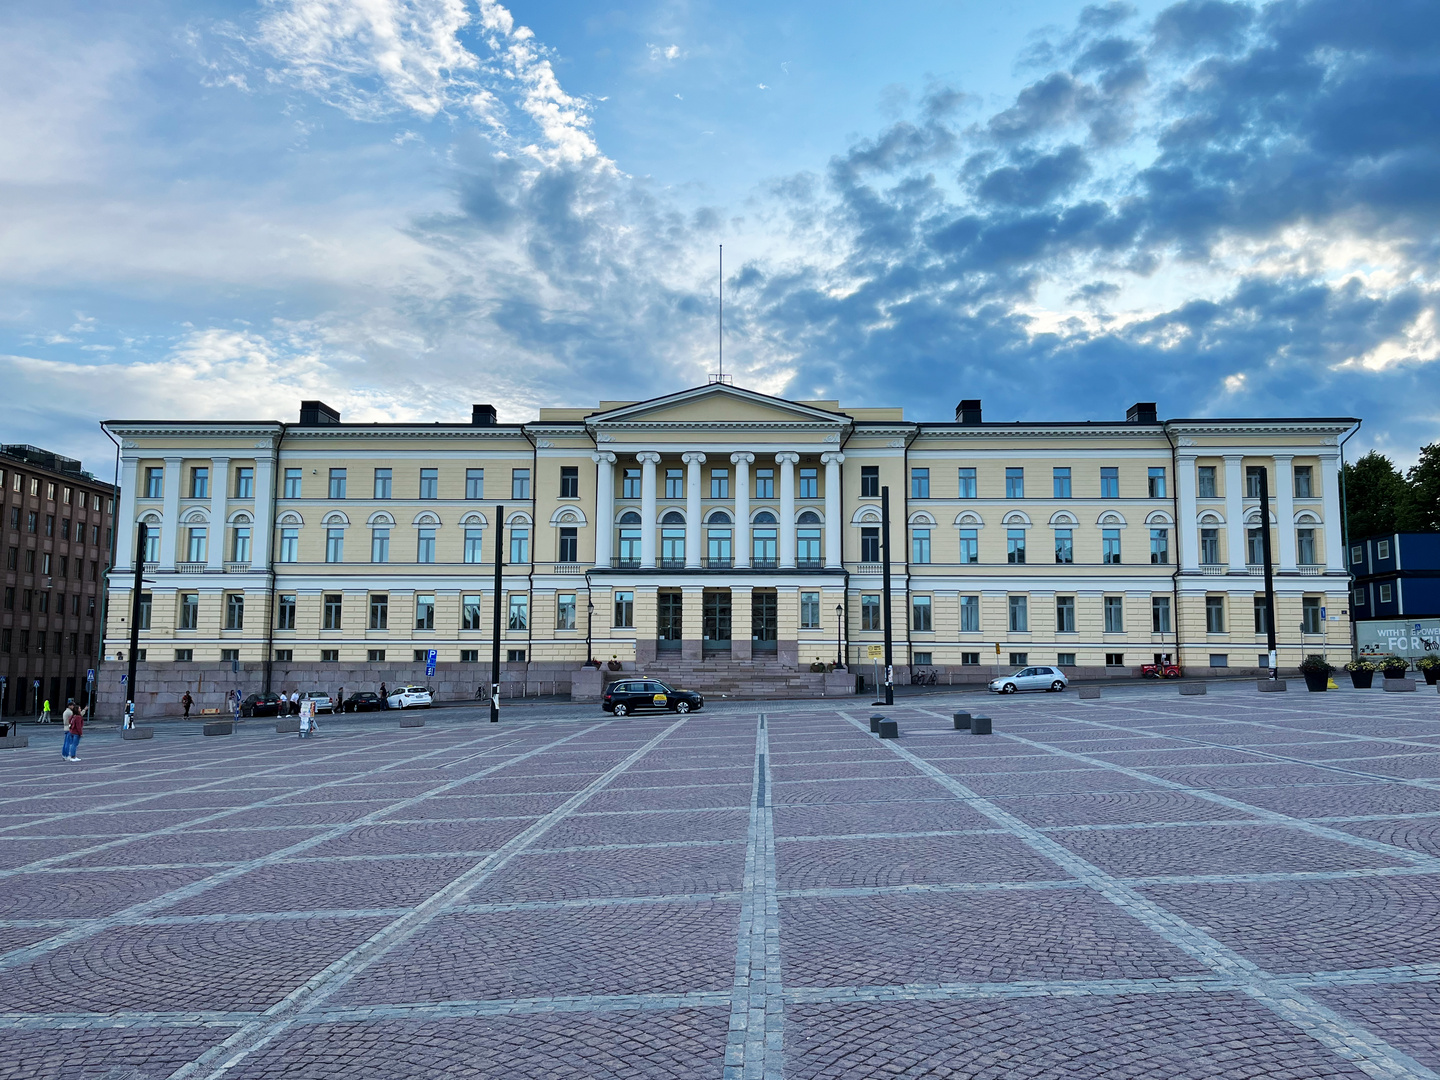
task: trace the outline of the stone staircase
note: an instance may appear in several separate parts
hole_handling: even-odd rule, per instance
[[[805,670],[797,670],[772,659],[758,660],[682,660],[659,659],[639,666],[635,673],[626,672],[626,677],[652,676],[678,688],[697,691],[708,697],[750,699],[805,697],[823,697],[826,691],[826,675]]]

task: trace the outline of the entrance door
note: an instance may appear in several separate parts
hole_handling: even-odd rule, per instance
[[[682,646],[682,594],[677,592],[660,592],[658,596],[657,651],[663,652],[672,651],[679,652]]]
[[[703,600],[703,653],[728,653],[731,649],[731,598],[729,592],[705,592]]]
[[[777,633],[777,595],[772,592],[757,591],[752,594],[752,653],[776,654],[778,650]]]

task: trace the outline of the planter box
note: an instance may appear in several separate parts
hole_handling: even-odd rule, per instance
[[[223,722],[212,722],[204,724],[203,729],[203,735],[208,736],[228,736],[233,734],[234,726],[233,721],[227,721]]]
[[[1372,687],[1375,671],[1350,671],[1349,674],[1353,687],[1359,689],[1367,689]]]
[[[1097,700],[1101,698],[1101,688],[1097,686],[1081,686],[1078,691],[1079,700]]]
[[[1384,691],[1392,693],[1397,692],[1414,692],[1416,689],[1416,682],[1411,679],[1387,679],[1384,682]]]
[[[13,735],[0,737],[0,749],[16,749],[28,747],[28,735]]]
[[[1428,668],[1420,670],[1423,676],[1427,685],[1435,685],[1440,684],[1440,668]]]
[[[154,727],[135,727],[127,729],[122,729],[122,739],[126,741],[147,740],[153,738],[154,732]]]
[[[399,721],[400,728],[420,728],[424,726],[425,721],[423,715],[413,715],[415,716],[402,715]]]
[[[291,719],[280,719],[276,721],[275,728],[276,733],[298,733],[300,729],[300,719],[298,717]]]
[[[1271,680],[1266,679],[1257,681],[1257,687],[1260,692],[1287,692],[1287,685],[1285,680]]]
[[[1328,688],[1329,675],[1317,674],[1307,672],[1302,672],[1306,686],[1308,692],[1325,692]]]
[[[1181,683],[1178,688],[1180,696],[1202,696],[1206,695],[1206,685],[1202,683],[1188,684]]]

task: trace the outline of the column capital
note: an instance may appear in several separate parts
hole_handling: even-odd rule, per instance
[[[826,452],[821,455],[820,459],[823,464],[827,465],[844,463],[845,455],[841,452]]]
[[[1278,463],[1284,461],[1291,461],[1296,455],[1293,453],[1281,452],[1277,452],[1272,454],[1273,459]]]
[[[702,464],[706,462],[707,458],[705,452],[693,451],[682,454],[682,461],[687,465],[698,464]]]
[[[643,464],[658,464],[661,460],[661,454],[653,451],[644,451],[636,454],[636,460]]]
[[[729,460],[735,464],[753,464],[756,456],[750,452],[737,452],[731,454]]]
[[[219,455],[212,454],[211,457],[212,462],[221,463],[227,463],[231,460],[231,456],[227,454]]]
[[[600,451],[591,454],[592,461],[597,464],[613,464],[617,461],[617,457],[615,453],[607,451]]]
[[[798,464],[800,457],[798,453],[790,451],[776,453],[774,456],[775,462],[782,465],[786,464],[793,465]]]

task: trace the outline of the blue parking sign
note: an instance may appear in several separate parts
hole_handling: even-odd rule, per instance
[[[433,649],[427,651],[427,660],[426,673],[427,677],[432,677],[436,674],[437,654],[437,650]]]

